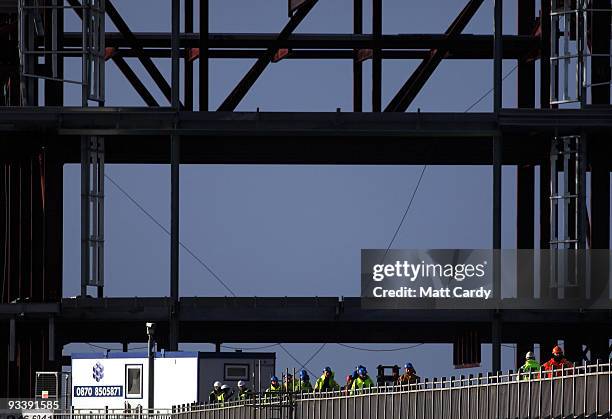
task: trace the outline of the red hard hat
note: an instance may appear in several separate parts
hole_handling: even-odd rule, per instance
[[[552,351],[553,355],[562,355],[563,353],[563,351],[561,347],[557,346],[555,346]]]

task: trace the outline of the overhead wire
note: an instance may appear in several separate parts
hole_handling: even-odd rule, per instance
[[[424,345],[424,343],[420,343],[405,347],[384,349],[365,348],[361,347],[357,347],[341,343],[337,343],[337,345],[347,348],[355,350],[371,352],[391,352],[407,350],[415,348]]]
[[[274,344],[267,345],[255,347],[237,347],[225,345],[221,345],[222,349],[223,348],[242,351],[257,350],[266,349],[278,346],[279,345],[278,343],[274,343]]]
[[[171,235],[170,231],[163,225],[150,213],[134,198],[132,196],[107,174],[105,174],[105,178],[106,178],[143,213],[169,236]],[[179,240],[179,245],[191,256],[221,284],[233,297],[237,297],[236,293],[226,284],[212,268],[183,243]]]
[[[167,234],[170,235],[170,231],[163,225],[132,196],[112,178],[107,174],[105,174],[105,178],[109,180],[114,186],[138,208],[142,212],[152,221]],[[210,268],[208,264],[207,264],[185,245],[179,241],[180,246],[185,250],[209,272],[232,296],[237,297],[236,293]],[[299,364],[302,364],[280,343],[268,346],[269,347],[278,345],[295,361]],[[323,349],[324,345],[315,353],[315,356]],[[303,367],[308,370],[304,365]]]
[[[291,358],[299,365],[301,369],[305,369],[308,373],[312,375],[313,377],[316,376],[306,365],[300,361],[292,354],[286,349],[282,343],[278,343],[279,347]],[[315,354],[316,356],[316,353],[320,352],[320,351],[324,345],[320,348],[319,348]]]
[[[407,206],[397,227],[386,249],[382,259],[385,259],[390,249],[397,237],[404,223],[408,213],[413,203],[415,197],[420,185],[428,165],[424,164],[418,179]],[[473,103],[465,109],[464,114],[471,110],[489,95],[493,92],[494,88],[492,88],[487,91]],[[502,77],[502,81],[506,80],[518,67],[518,63],[509,71]]]

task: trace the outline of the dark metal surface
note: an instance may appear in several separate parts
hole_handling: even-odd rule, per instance
[[[369,330],[360,338],[365,342],[441,342],[452,343],[459,327],[478,330],[483,342],[491,342],[490,325],[493,313],[486,310],[362,310],[359,297],[351,297],[341,300],[336,297],[283,297],[273,298],[241,297],[237,298],[213,297],[182,297],[180,301],[180,342],[354,342],[354,330],[361,328]],[[147,321],[157,322],[157,336],[167,335],[169,310],[172,306],[172,299],[161,298],[83,298],[63,299],[61,304],[0,304],[0,323],[16,316],[20,319],[17,326],[46,319],[50,314],[55,316],[55,326],[63,343],[84,342],[143,341],[143,324]],[[504,325],[502,338],[505,343],[519,338],[537,340],[543,336],[564,337],[591,332],[598,335],[612,333],[612,313],[608,310],[577,311],[505,310],[499,316]],[[410,329],[412,333],[397,333],[397,329]]]
[[[462,34],[450,39],[446,34],[384,34],[377,37],[372,34],[335,34],[295,33],[280,41],[277,33],[210,33],[207,39],[208,48],[217,49],[257,49],[266,50],[272,47],[296,50],[303,49],[327,49],[331,50],[342,49],[346,50],[378,48],[388,50],[419,50],[426,52],[432,49],[445,49],[449,51],[449,57],[468,58],[493,59],[493,36],[484,34]],[[139,46],[145,50],[152,48],[167,49],[169,58],[171,38],[168,32],[133,32],[134,39],[119,32],[106,32],[106,46],[117,48],[132,48],[131,41],[136,40]],[[524,56],[531,51],[537,52],[539,47],[538,39],[529,35],[503,35],[505,59],[516,59]],[[180,48],[200,48],[200,33],[180,33]],[[65,49],[79,48],[81,33],[65,32]]]

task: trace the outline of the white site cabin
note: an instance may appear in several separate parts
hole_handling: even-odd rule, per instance
[[[275,353],[217,352],[157,352],[154,361],[154,404],[156,409],[168,409],[175,405],[197,402],[207,402],[213,383],[218,380],[236,389],[238,380],[244,380],[251,389],[258,391],[260,382],[263,388],[275,371]],[[98,409],[107,407],[111,409],[124,409],[128,403],[132,409],[140,407],[148,409],[148,359],[146,353],[110,352],[106,354],[92,353],[72,354],[71,370],[72,392],[71,390],[72,406],[76,409]]]

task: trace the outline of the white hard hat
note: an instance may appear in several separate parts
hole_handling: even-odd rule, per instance
[[[229,386],[225,384],[221,386],[221,388],[222,390],[229,389]]]
[[[217,388],[221,387],[222,383],[221,385],[221,382],[217,381],[215,381],[213,385],[213,387]]]
[[[245,387],[246,385],[246,384],[243,380],[239,380],[241,381],[238,381],[237,386],[240,387]]]
[[[528,351],[526,354],[525,358],[528,359],[535,359],[535,356],[533,352],[532,351]]]

